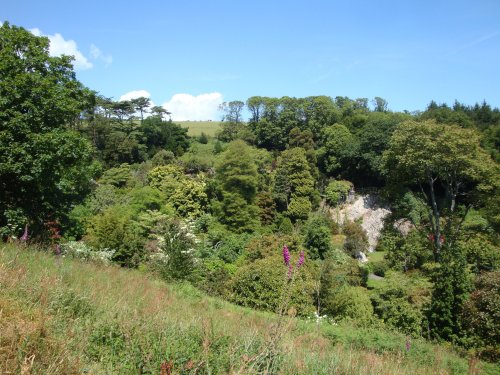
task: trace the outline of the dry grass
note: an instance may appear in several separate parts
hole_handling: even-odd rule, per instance
[[[223,301],[207,297],[188,285],[167,285],[149,275],[135,271],[54,258],[41,252],[4,245],[0,250],[0,374],[69,374],[86,372],[92,374],[145,373],[158,374],[161,368],[174,374],[230,373],[235,374],[263,373],[259,355],[268,343],[270,328],[278,319],[274,315],[233,306]],[[340,338],[347,328],[327,327],[292,319],[279,345],[280,350],[276,359],[280,374],[454,374],[468,371],[467,361],[446,350],[439,348],[433,353],[430,344],[421,344],[428,352],[425,357],[409,357],[402,349],[382,351],[372,347],[360,345],[355,339],[335,340],[331,338],[332,331]],[[474,361],[474,375],[483,364]]]

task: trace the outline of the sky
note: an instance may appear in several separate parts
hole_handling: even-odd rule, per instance
[[[173,120],[220,120],[218,105],[224,101],[245,100],[252,96],[299,97],[322,95],[372,99],[377,96],[387,99],[389,110],[424,110],[431,100],[452,105],[455,100],[470,105],[485,100],[494,107],[500,107],[500,0],[373,0],[243,1],[233,0],[133,1],[95,0],[77,1],[4,0],[0,8],[0,20],[28,29],[36,35],[48,36],[51,42],[51,54],[74,54],[77,78],[88,87],[116,100],[124,100],[139,96],[148,96],[155,105],[163,105],[171,112]]]

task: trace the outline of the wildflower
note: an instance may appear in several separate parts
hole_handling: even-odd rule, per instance
[[[411,347],[411,343],[410,338],[408,335],[406,338],[405,347],[407,352],[409,351]]]
[[[303,264],[305,259],[304,256],[304,251],[301,251],[299,259],[297,265],[297,269],[299,269]]]
[[[28,232],[28,226],[26,223],[25,228],[25,229],[23,234],[21,238],[20,239],[20,240],[25,242],[27,241],[29,237]]]
[[[285,244],[283,247],[283,252],[282,250],[283,255],[284,263],[287,267],[288,266],[290,265],[290,253],[288,248]]]
[[[291,280],[293,272],[293,268],[291,264],[288,267],[288,272],[287,274],[288,280]]]

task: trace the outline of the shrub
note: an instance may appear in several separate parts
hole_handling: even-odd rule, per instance
[[[493,271],[500,268],[500,249],[491,242],[486,234],[475,233],[467,236],[458,242],[458,245],[461,250],[465,252],[468,263],[473,264],[473,270],[477,273],[485,271]]]
[[[151,162],[153,166],[154,167],[166,165],[170,164],[175,160],[175,156],[173,152],[168,150],[160,150],[152,157]]]
[[[184,173],[182,168],[176,165],[166,165],[164,166],[159,166],[152,169],[148,174],[148,179],[149,185],[160,190],[164,192],[168,195],[172,193],[181,183],[185,178]]]
[[[112,185],[116,187],[125,187],[132,177],[130,164],[125,163],[115,168],[111,168],[105,171],[99,181],[100,184],[105,184]]]
[[[422,267],[423,264],[433,259],[432,251],[428,241],[419,231],[411,231],[405,238],[396,231],[392,229],[383,233],[378,249],[387,252],[386,257],[388,263],[390,267],[400,270],[405,271]]]
[[[337,321],[348,320],[353,320],[362,325],[367,324],[372,320],[373,313],[373,309],[371,301],[365,288],[359,287],[344,286],[332,294],[328,298],[323,301],[323,311]]]
[[[277,232],[285,234],[292,234],[294,231],[294,227],[292,222],[290,218],[281,214],[278,214],[275,220],[277,224]]]
[[[291,252],[298,253],[302,250],[301,243],[301,238],[297,235],[279,235],[273,234],[260,237],[256,237],[250,240],[246,246],[244,252],[244,261],[248,262],[252,262],[259,259],[276,256],[280,253],[282,247],[286,244]]]
[[[421,330],[421,326],[423,318],[423,313],[409,303],[409,299],[404,290],[398,287],[389,287],[372,297],[372,301],[374,306],[374,310],[378,317],[383,320],[388,327],[394,329],[411,336],[416,337],[420,336]]]
[[[282,260],[280,255],[257,260],[238,269],[234,275],[232,283],[232,293],[231,300],[240,305],[263,310],[274,311],[278,309],[280,302],[285,279],[282,265]],[[305,266],[304,271],[299,273],[299,279],[294,283],[290,298],[290,306],[294,307],[299,315],[306,316],[311,314],[314,310],[312,293],[314,292],[314,287],[312,278],[309,272]]]
[[[330,182],[325,190],[325,196],[327,201],[330,205],[335,206],[343,202],[347,199],[349,191],[352,189],[353,185],[351,182],[343,180],[337,181],[335,180]]]
[[[226,264],[223,260],[215,258],[211,258],[203,261],[198,273],[199,273],[198,281],[196,284],[200,289],[213,296],[218,296],[224,298],[229,298],[231,290],[231,278],[237,269],[234,265]]]
[[[86,239],[91,247],[100,250],[109,249],[114,251],[113,260],[123,266],[132,267],[136,267],[143,258],[145,239],[142,235],[142,231],[135,221],[131,221],[131,213],[128,208],[120,206],[113,206],[93,218],[89,226]]]
[[[331,229],[322,217],[314,216],[308,220],[304,228],[304,246],[308,251],[309,254],[312,259],[324,259],[326,253],[332,249],[331,238]]]
[[[208,137],[203,131],[200,136],[198,138],[198,142],[202,144],[208,144]]]
[[[484,358],[498,362],[500,359],[500,350],[497,345],[500,341],[500,271],[486,272],[477,277],[475,281],[475,289],[472,293],[469,300],[465,303],[462,315],[462,319],[464,324],[464,329],[467,336],[469,346],[477,347]]]
[[[354,257],[359,257],[360,253],[366,251],[368,247],[368,241],[366,233],[362,227],[357,223],[350,221],[346,221],[344,224],[342,229],[344,234],[346,235],[346,239],[344,243],[344,250],[350,255]]]
[[[302,197],[292,197],[288,206],[287,212],[286,212],[292,221],[303,220],[307,219],[309,214],[312,209],[312,205],[309,198],[301,196]]]
[[[110,250],[105,248],[101,250],[95,250],[82,241],[69,241],[60,245],[61,255],[86,261],[91,261],[104,264],[110,264],[116,250]]]
[[[156,242],[156,246],[154,252],[150,255],[150,259],[151,268],[161,276],[164,280],[179,280],[190,279],[195,269],[195,263],[194,250],[196,238],[192,232],[193,228],[189,223],[175,220],[166,220],[159,223],[153,231]]]

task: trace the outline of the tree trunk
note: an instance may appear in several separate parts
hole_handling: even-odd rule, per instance
[[[435,247],[434,254],[435,261],[439,261],[440,251],[442,246],[441,239],[440,215],[438,208],[434,189],[434,185],[435,179],[429,174],[428,180],[430,191],[430,196],[432,208],[434,223],[434,243]]]

